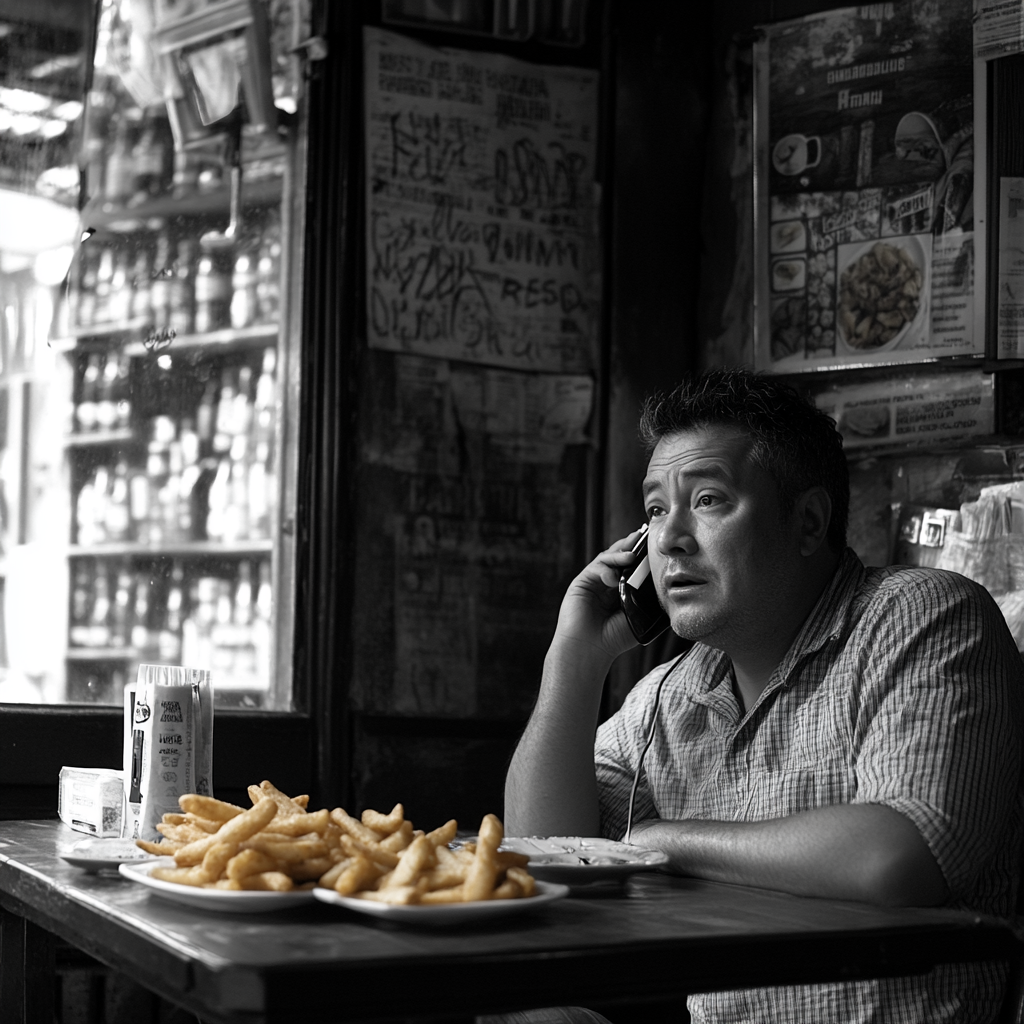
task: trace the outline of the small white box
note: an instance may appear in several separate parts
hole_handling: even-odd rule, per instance
[[[123,772],[116,769],[66,767],[61,768],[60,776],[58,814],[61,820],[74,829],[99,838],[117,837],[121,836],[121,827],[123,808]]]

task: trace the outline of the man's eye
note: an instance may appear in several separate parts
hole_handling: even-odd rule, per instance
[[[648,520],[650,520],[665,513],[662,507],[656,505],[648,506],[647,513]]]
[[[717,496],[710,494],[702,494],[695,500],[695,506],[699,508],[707,508],[716,505],[720,500]]]

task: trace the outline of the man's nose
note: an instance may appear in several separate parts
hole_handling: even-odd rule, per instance
[[[682,554],[689,556],[696,554],[698,547],[691,515],[688,509],[674,509],[666,513],[660,525],[656,542],[659,553],[665,558]]]

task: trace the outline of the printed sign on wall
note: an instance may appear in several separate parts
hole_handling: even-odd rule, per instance
[[[755,357],[758,367],[788,373],[837,366],[920,361],[936,357],[982,354],[985,340],[974,331],[974,116],[971,0],[897,0],[847,7],[765,27],[755,50],[755,100],[757,237]]]

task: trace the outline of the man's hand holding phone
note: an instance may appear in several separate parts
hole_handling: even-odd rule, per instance
[[[587,644],[603,651],[610,660],[637,645],[637,637],[627,618],[620,596],[620,581],[624,575],[629,578],[647,552],[643,542],[646,536],[646,525],[616,542],[596,557],[571,583],[562,601],[554,640],[565,639]],[[667,617],[659,632],[668,625]],[[638,553],[637,546],[643,546],[643,553]],[[653,579],[649,591],[653,595]]]

